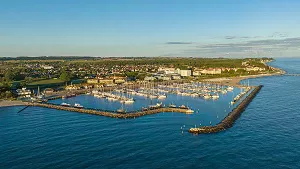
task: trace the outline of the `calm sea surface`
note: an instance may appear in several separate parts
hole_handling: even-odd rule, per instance
[[[219,101],[208,101],[186,97],[169,96],[163,103],[167,104],[172,103],[189,105],[197,112],[191,115],[172,113],[164,113],[125,120],[49,109],[36,107],[31,107],[20,113],[15,113],[23,107],[0,108],[0,168],[132,168],[274,168],[300,168],[300,77],[288,76],[275,76],[254,79],[250,79],[250,85],[263,84],[263,88],[232,128],[224,132],[207,135],[191,135],[186,130],[195,125],[209,125],[210,121],[214,124],[222,120],[232,108],[229,103],[233,96],[237,94],[239,89],[220,97]],[[84,106],[115,110],[122,106],[118,103],[111,103],[88,96],[82,96],[65,100],[64,102],[73,103],[78,102]],[[300,73],[300,59],[279,59],[270,64],[283,69],[291,73]],[[125,108],[128,110],[134,110],[148,104],[149,100],[142,100]],[[63,100],[57,100],[53,102],[59,104]]]

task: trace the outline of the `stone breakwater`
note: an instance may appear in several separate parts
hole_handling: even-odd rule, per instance
[[[253,99],[263,86],[261,85],[256,87],[255,87],[251,93],[234,109],[229,113],[227,117],[224,118],[221,122],[214,126],[205,126],[197,128],[190,128],[189,131],[191,133],[197,134],[204,133],[214,133],[222,131],[227,129],[233,126],[234,122],[239,118],[241,114]]]
[[[28,103],[28,105],[33,106],[43,107],[48,108],[67,111],[73,112],[77,112],[81,113],[97,115],[104,116],[112,118],[134,118],[143,116],[148,115],[155,114],[163,112],[185,113],[187,113],[187,109],[177,108],[172,108],[164,107],[156,108],[151,110],[139,111],[130,112],[122,114],[120,113],[113,112],[107,111],[79,108],[71,107],[67,107],[59,105],[50,104],[44,103]]]

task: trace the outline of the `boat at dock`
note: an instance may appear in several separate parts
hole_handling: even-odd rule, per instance
[[[174,104],[170,104],[169,107],[172,108],[176,108],[176,105]]]
[[[133,104],[134,103],[134,99],[128,99],[123,102],[126,104]]]
[[[83,106],[77,103],[75,103],[74,106],[76,108],[83,108]]]
[[[180,107],[179,105],[179,108],[184,109],[188,109],[185,105],[181,105]]]
[[[68,94],[63,96],[62,95],[62,99],[64,99],[74,97],[77,95],[75,94]]]
[[[126,113],[124,109],[122,108],[121,108],[117,110],[117,113],[121,113],[122,114]]]
[[[62,104],[61,102],[61,106],[70,107],[71,105],[67,103],[63,102]]]
[[[168,97],[165,95],[159,95],[158,98],[160,100],[166,99]]]
[[[234,88],[231,86],[230,86],[226,89],[229,91],[233,91]]]
[[[194,110],[190,109],[189,108],[186,112],[186,114],[193,114],[194,112]]]
[[[219,95],[217,94],[215,95],[214,96],[213,94],[212,99],[217,100],[215,99],[219,99]]]

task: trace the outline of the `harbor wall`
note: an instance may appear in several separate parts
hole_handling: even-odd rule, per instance
[[[263,86],[261,85],[256,87],[255,87],[251,93],[235,108],[224,118],[221,122],[214,126],[205,126],[197,128],[190,128],[189,131],[191,133],[197,134],[204,133],[214,133],[222,131],[227,129],[233,126],[234,122],[239,118],[241,114],[253,99]]]
[[[133,118],[140,117],[142,116],[155,114],[163,112],[185,113],[189,109],[177,108],[161,107],[149,110],[142,111],[136,111],[124,113],[118,113],[114,111],[110,111],[93,109],[80,108],[70,107],[63,106],[59,105],[44,103],[28,103],[28,105],[33,106],[43,107],[48,108],[60,110],[89,114],[104,116],[112,118]]]

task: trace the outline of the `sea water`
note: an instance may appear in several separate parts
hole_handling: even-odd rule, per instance
[[[35,107],[26,108],[21,114],[16,112],[23,107],[0,108],[0,168],[139,168],[279,168],[300,168],[300,124],[300,76],[274,76],[248,80],[251,85],[264,84],[262,89],[235,123],[233,127],[225,131],[213,134],[193,135],[186,131],[195,125],[209,125],[209,121],[216,123],[226,116],[230,108],[228,104],[232,95],[225,96],[218,101],[192,100],[185,98],[176,98],[183,104],[187,104],[198,111],[191,115],[176,113],[162,113],[134,119],[115,119],[99,116]],[[278,59],[270,64],[283,69],[291,73],[300,73],[300,59]],[[70,98],[69,102],[74,103],[78,101],[85,106],[95,106],[99,108],[118,107],[121,106],[107,103],[104,107],[101,100],[90,101],[93,97],[84,95],[77,98]],[[132,105],[132,109],[148,104],[147,99],[145,103],[141,102],[139,106]],[[220,119],[216,118],[217,113]],[[170,103],[174,100],[170,98]]]

